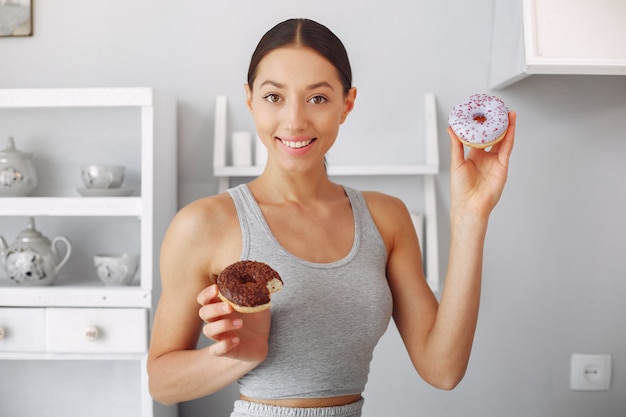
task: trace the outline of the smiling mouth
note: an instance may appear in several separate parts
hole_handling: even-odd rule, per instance
[[[316,140],[314,139],[299,141],[286,141],[279,138],[280,141],[286,146],[292,149],[298,149],[303,148],[309,145]]]

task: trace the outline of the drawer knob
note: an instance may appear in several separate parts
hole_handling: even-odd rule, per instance
[[[0,339],[3,339],[6,335],[6,331],[4,327],[0,326]]]
[[[88,326],[85,331],[85,337],[87,341],[94,341],[98,339],[100,335],[100,331],[98,327],[96,326]]]

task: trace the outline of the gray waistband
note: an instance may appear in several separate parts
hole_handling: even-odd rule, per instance
[[[235,401],[234,410],[230,417],[360,417],[364,401],[363,399],[356,402],[341,406],[313,408],[298,408],[273,406],[254,402],[239,400]]]

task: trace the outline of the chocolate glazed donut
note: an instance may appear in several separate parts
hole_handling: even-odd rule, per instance
[[[267,264],[260,262],[248,260],[233,263],[224,269],[217,278],[218,296],[221,300],[231,304],[236,311],[244,313],[249,313],[261,311],[270,307],[271,303],[271,294],[278,291],[284,286],[281,278],[277,272]]]

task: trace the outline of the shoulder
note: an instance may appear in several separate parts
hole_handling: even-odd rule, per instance
[[[387,209],[396,210],[402,210],[406,208],[402,200],[398,198],[381,192],[371,191],[361,191],[370,210],[383,210]]]
[[[362,194],[370,211],[371,214],[375,221],[382,221],[384,220],[392,222],[396,220],[401,220],[402,217],[410,215],[403,201],[399,198],[379,192],[371,191],[364,191]],[[400,219],[395,217],[400,215]]]
[[[184,260],[193,264],[212,274],[215,270],[219,271],[223,266],[233,262],[240,255],[240,229],[236,209],[228,193],[222,193],[217,195],[196,200],[180,209],[171,221],[163,241],[162,258],[177,263]]]
[[[224,227],[230,226],[233,220],[237,220],[237,214],[233,203],[228,194],[229,193],[222,193],[217,195],[200,199],[193,202],[185,206],[177,212],[170,225],[168,232],[175,233],[183,233],[188,237],[201,236],[207,233],[217,232]]]
[[[409,225],[413,227],[408,209],[401,199],[384,193],[372,191],[362,191],[363,195],[371,215],[388,249],[392,247],[398,233],[406,229]]]
[[[224,219],[236,216],[236,212],[234,204],[228,193],[224,192],[216,195],[199,199],[192,202],[180,209],[175,217],[175,221],[182,223],[184,225],[189,225],[199,221],[205,224],[220,224]]]

